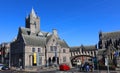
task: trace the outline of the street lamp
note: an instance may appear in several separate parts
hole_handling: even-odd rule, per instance
[[[48,62],[47,57],[48,59],[47,54],[47,46],[45,46],[45,55],[46,67],[48,67]]]
[[[55,56],[56,66],[57,64],[57,47],[55,47]]]
[[[9,69],[11,66],[11,49],[9,47]]]
[[[57,65],[57,49],[58,43],[56,43],[54,50],[55,48],[55,55],[56,67]]]

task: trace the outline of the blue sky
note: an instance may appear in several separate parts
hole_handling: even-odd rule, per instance
[[[0,43],[5,42],[10,42],[16,37],[18,33],[18,29],[20,26],[24,27],[25,25],[25,17],[30,13],[32,6],[39,17],[40,15],[41,23],[40,27],[42,31],[52,32],[52,29],[55,28],[58,30],[59,36],[67,42],[69,46],[80,46],[81,44],[86,45],[93,45],[98,43],[98,38],[99,40],[98,34],[100,30],[104,32],[120,31],[120,0],[0,0],[0,26],[1,24],[0,31]]]

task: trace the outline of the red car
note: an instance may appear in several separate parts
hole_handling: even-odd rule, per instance
[[[60,70],[65,71],[70,70],[70,67],[66,64],[61,64],[59,67]]]

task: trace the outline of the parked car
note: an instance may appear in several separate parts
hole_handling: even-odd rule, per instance
[[[5,65],[1,64],[0,64],[0,70],[2,70],[2,67]]]
[[[61,64],[59,67],[59,68],[61,71],[65,71],[70,70],[70,69],[69,65],[65,64]]]
[[[8,70],[11,69],[7,66],[4,66],[3,65],[2,70]]]

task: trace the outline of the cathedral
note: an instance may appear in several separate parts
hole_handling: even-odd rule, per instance
[[[102,58],[103,60],[103,62],[102,62],[105,66],[107,62],[106,59],[108,59],[108,61],[111,65],[115,65],[116,67],[120,67],[120,31],[115,31],[117,32],[99,32],[99,36],[98,49],[99,47],[98,54],[98,60]]]
[[[71,65],[70,64],[70,49],[67,43],[58,36],[58,33],[56,29],[53,29],[52,32],[44,32],[40,30],[40,17],[36,15],[36,14],[33,8],[32,9],[30,13],[26,18],[25,24],[26,23],[25,27],[20,27],[18,33],[17,37],[16,38],[11,44],[11,48],[10,52],[11,54],[11,58],[10,62],[11,66],[16,67],[20,67],[24,69],[26,69],[30,67],[50,66],[55,64],[58,65],[64,63]]]

